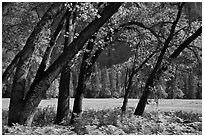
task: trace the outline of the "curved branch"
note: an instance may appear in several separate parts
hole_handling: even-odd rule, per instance
[[[161,41],[159,35],[157,35],[155,31],[149,27],[145,26],[143,23],[134,21],[130,21],[132,22],[125,23],[119,26],[122,27],[133,25],[136,25],[143,28],[148,30],[160,41]]]
[[[202,48],[200,47],[190,45],[187,47],[195,48],[202,52]]]
[[[202,25],[197,31],[186,40],[173,52],[169,58],[172,59],[177,57],[189,44],[199,36],[201,35],[202,31]]]
[[[155,24],[154,24],[150,27],[152,28],[158,25],[171,24],[173,24],[173,22],[167,21],[165,22],[159,22]]]

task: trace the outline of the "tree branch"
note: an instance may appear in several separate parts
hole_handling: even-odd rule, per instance
[[[201,35],[202,31],[202,25],[197,31],[186,40],[170,55],[169,59],[173,59],[177,57],[189,44],[199,36]]]

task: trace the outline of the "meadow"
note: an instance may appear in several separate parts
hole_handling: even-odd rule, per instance
[[[148,105],[147,104],[146,111],[154,111],[158,110],[165,111],[181,111],[198,113],[202,113],[202,100],[193,100],[175,99],[160,99],[158,105],[158,107],[155,103]],[[104,98],[96,99],[90,99],[86,98],[84,99],[83,100],[83,110],[88,109],[94,109],[98,110],[105,109],[109,109],[119,107],[123,106],[122,105],[123,100],[122,98],[114,99],[108,98],[102,99]],[[55,109],[57,105],[57,99],[48,99],[46,100],[42,100],[40,104],[39,103],[39,108],[43,108],[47,106],[53,106]],[[137,99],[129,99],[128,102],[128,107],[136,107],[137,104],[139,100]],[[9,99],[7,98],[3,98],[2,101],[2,109],[8,109],[9,105]],[[72,110],[74,100],[73,97],[70,102],[70,107]]]

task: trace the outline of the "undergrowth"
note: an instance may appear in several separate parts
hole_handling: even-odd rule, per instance
[[[76,123],[72,126],[68,125],[69,121],[69,117],[65,118],[62,125],[55,125],[53,124],[56,114],[55,108],[50,106],[46,107],[37,109],[36,113],[34,118],[32,127],[29,127],[20,125],[16,125],[12,127],[7,126],[8,113],[7,109],[2,111],[2,124],[3,134],[12,135],[20,135],[24,134],[28,135],[46,135],[44,134],[53,135],[63,135],[76,134],[109,135],[123,135],[127,134],[129,135],[133,134],[144,135],[158,134],[165,135],[174,134],[178,135],[183,134],[202,134],[202,115],[197,113],[189,112],[178,111],[174,112],[157,112],[153,111],[144,113],[142,117],[133,115],[134,108],[129,108],[126,113],[121,113],[121,110],[119,108],[100,110],[96,110],[92,109],[83,111],[82,117],[76,120]]]

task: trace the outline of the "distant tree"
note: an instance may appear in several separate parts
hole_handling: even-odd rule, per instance
[[[104,68],[101,72],[101,86],[102,84],[101,90],[99,94],[99,97],[103,98],[107,98],[111,97],[110,84],[109,74],[108,69]]]
[[[91,98],[95,98],[99,96],[99,93],[101,89],[101,85],[100,76],[101,75],[97,65],[96,62],[93,68],[93,71],[91,77],[89,81],[90,82],[85,84],[87,84],[85,94],[84,92],[84,97]]]
[[[111,68],[110,69],[109,75],[110,83],[111,97],[114,98],[112,97],[117,97],[120,95],[117,94],[116,87],[116,73],[113,67]]]

